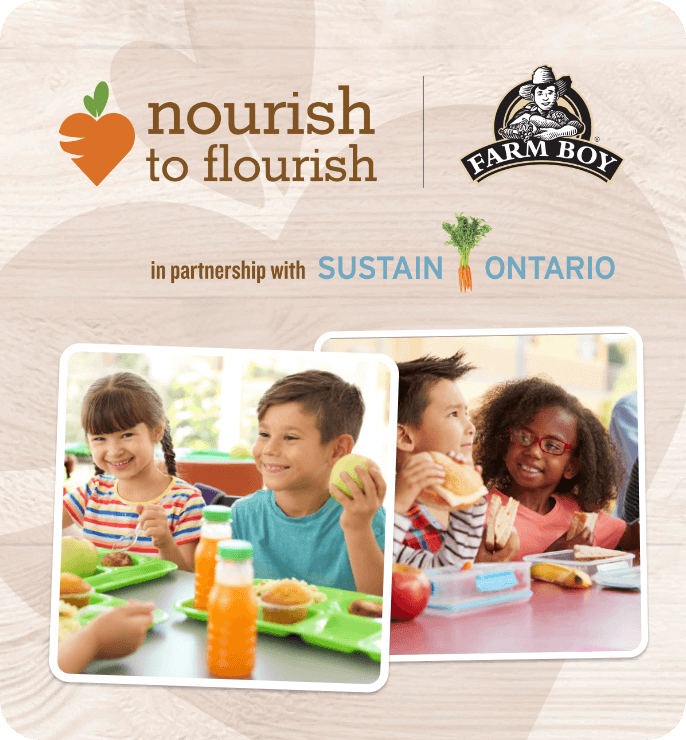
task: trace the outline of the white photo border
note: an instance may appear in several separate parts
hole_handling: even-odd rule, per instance
[[[639,455],[639,503],[641,512],[646,512],[645,467],[644,377],[643,354],[643,342],[641,336],[634,329],[627,327],[596,327],[526,328],[430,330],[401,330],[331,331],[320,336],[315,343],[315,351],[324,352],[322,348],[326,341],[333,339],[366,338],[451,338],[493,336],[517,336],[626,334],[631,336],[636,343]],[[648,643],[648,596],[646,534],[646,518],[642,515],[640,523],[641,556],[640,560],[641,590],[641,639],[638,647],[630,651],[613,651],[517,653],[402,655],[390,655],[390,662],[461,661],[595,659],[601,658],[618,659],[638,657],[646,648]]]
[[[62,503],[68,363],[72,355],[81,352],[131,354],[156,354],[263,358],[286,356],[290,358],[311,360],[316,367],[317,353],[309,351],[184,347],[144,345],[76,344],[65,349],[61,356],[59,366],[58,409],[56,453],[55,506],[49,656],[49,665],[52,672],[59,680],[70,683],[201,687],[235,689],[256,689],[368,693],[376,692],[387,682],[389,671],[390,614],[390,599],[393,538],[393,516],[387,517],[385,539],[384,564],[384,595],[382,617],[381,655],[378,679],[370,683],[359,684],[343,683],[205,678],[126,676],[83,674],[68,674],[61,671],[57,664],[58,634],[58,620],[60,563]],[[348,353],[330,353],[337,355],[342,365],[366,360],[384,365],[390,373],[389,404],[388,454],[384,473],[387,481],[393,481],[395,472],[395,429],[397,417],[398,374],[396,364],[385,355],[360,353],[352,356]],[[393,510],[393,487],[389,484],[386,499],[389,511]]]

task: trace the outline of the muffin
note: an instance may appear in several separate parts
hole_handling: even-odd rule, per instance
[[[134,565],[134,562],[130,554],[126,552],[118,552],[111,552],[104,555],[101,560],[101,565],[107,567],[121,567]]]
[[[264,621],[282,624],[292,624],[302,621],[307,617],[308,609],[313,600],[311,591],[296,583],[281,582],[268,589],[261,597],[260,602],[262,609],[262,617]]]
[[[60,600],[79,608],[81,608],[88,605],[94,590],[86,581],[75,575],[70,573],[61,573],[60,578]]]

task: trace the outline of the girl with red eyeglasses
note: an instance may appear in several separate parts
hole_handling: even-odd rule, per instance
[[[477,431],[474,460],[483,467],[483,479],[490,491],[488,498],[499,496],[505,505],[510,497],[520,502],[514,525],[521,543],[517,559],[529,554],[573,548],[575,544],[592,545],[610,549],[635,550],[640,548],[639,521],[632,525],[602,512],[608,508],[616,496],[617,456],[608,432],[594,414],[558,385],[541,378],[530,378],[496,385],[486,393],[484,402],[474,418]],[[585,530],[568,539],[571,520],[576,511],[599,512],[594,531]]]

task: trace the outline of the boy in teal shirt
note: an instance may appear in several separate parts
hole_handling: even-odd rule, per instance
[[[350,499],[337,488],[329,485],[331,470],[338,459],[351,452],[359,434],[364,414],[364,403],[359,389],[332,373],[312,370],[288,376],[274,384],[263,396],[258,405],[259,432],[252,454],[263,479],[265,488],[233,504],[232,528],[234,537],[247,540],[253,543],[255,573],[258,578],[298,578],[314,584],[381,595],[383,584],[383,553],[385,530],[385,513],[381,507],[386,488],[380,469],[372,463],[368,471],[356,466],[362,486],[357,486],[348,474],[341,474],[352,495]]]

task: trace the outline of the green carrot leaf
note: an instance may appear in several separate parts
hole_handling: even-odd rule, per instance
[[[450,241],[446,242],[446,245],[451,245],[457,248],[460,254],[460,264],[464,267],[468,266],[469,252],[478,244],[482,237],[492,230],[483,220],[475,217],[468,217],[461,214],[455,214],[457,224],[452,224],[446,221],[442,225],[443,229],[447,232],[450,237]]]
[[[95,87],[94,98],[97,113],[96,117],[100,116],[103,112],[108,101],[109,95],[109,89],[107,83],[102,81]]]
[[[97,118],[97,107],[95,102],[93,98],[89,96],[85,96],[83,100],[85,106],[87,110],[93,117]]]
[[[88,112],[96,119],[103,113],[109,97],[109,89],[107,83],[102,81],[95,87],[94,97],[88,96],[84,96],[84,104]]]

